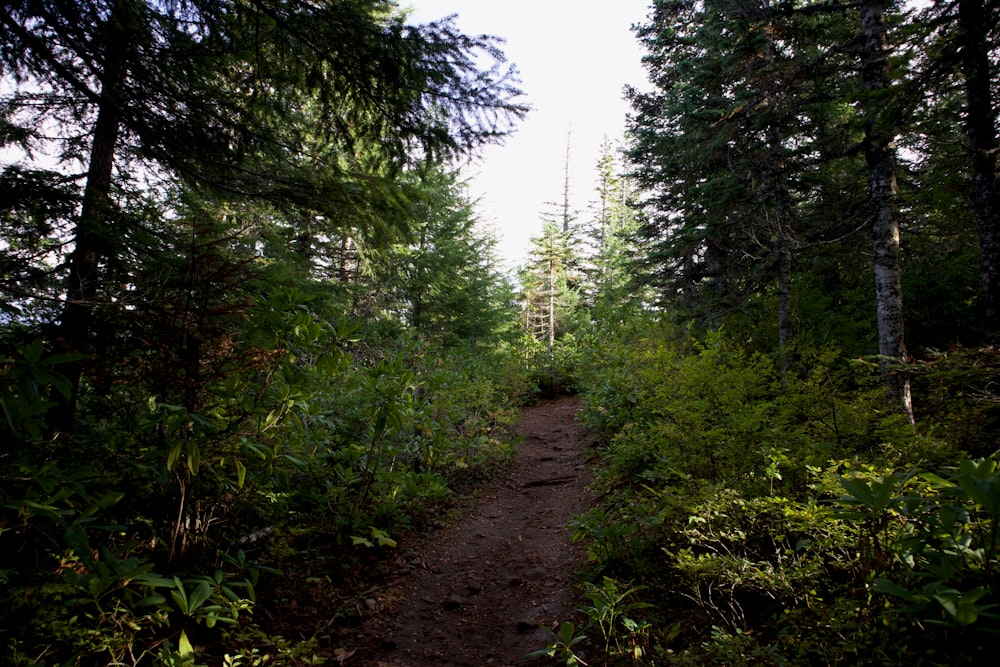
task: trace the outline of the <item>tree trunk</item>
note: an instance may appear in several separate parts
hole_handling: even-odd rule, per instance
[[[880,96],[890,85],[884,0],[864,0],[861,7],[863,46],[862,60],[864,89],[868,95],[865,152],[869,175],[879,347],[882,371],[891,403],[913,420],[912,402],[909,379],[898,368],[908,357],[905,345],[899,222],[895,147],[892,136],[893,129],[879,115]]]
[[[566,146],[564,160],[564,177],[563,190],[562,213],[562,230],[565,235],[569,233],[573,217],[570,212],[570,172],[571,140],[572,133],[570,129],[567,134]]]
[[[997,155],[998,145],[994,110],[991,97],[991,84],[989,54],[988,23],[983,0],[959,0],[960,51],[967,101],[966,125],[972,157],[973,175],[973,208],[979,236],[983,310],[988,339],[995,343],[1000,331],[1000,238],[997,216],[1000,212],[1000,175],[997,170]]]
[[[777,296],[779,346],[783,355],[787,353],[787,349],[794,335],[794,324],[791,299],[792,265],[792,253],[789,240],[783,236],[779,241],[778,250],[778,263]]]
[[[120,22],[121,17],[120,6],[108,20],[105,35],[103,76],[80,215],[74,230],[74,248],[68,259],[69,270],[64,307],[60,319],[57,336],[63,351],[87,354],[92,354],[91,339],[94,309],[99,295],[101,262],[108,257],[113,205],[111,199],[115,152],[120,130],[120,89],[126,74],[126,61],[124,49],[125,29]],[[50,425],[55,432],[67,432],[72,428],[79,396],[83,365],[78,362],[64,365],[62,371],[70,381],[71,393],[70,398],[55,397],[59,401],[50,414]]]
[[[556,322],[556,263],[554,258],[549,260],[548,291],[548,325],[547,352],[550,363],[553,358]]]
[[[765,199],[770,201],[773,219],[769,224],[770,248],[777,255],[777,272],[776,289],[779,345],[783,358],[794,335],[794,326],[791,299],[792,267],[793,258],[792,235],[790,224],[790,198],[786,181],[787,168],[782,149],[779,131],[775,123],[771,122],[767,131],[767,153],[768,157]]]

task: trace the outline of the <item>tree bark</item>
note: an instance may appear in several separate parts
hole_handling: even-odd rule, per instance
[[[550,362],[553,358],[556,322],[556,282],[557,278],[556,265],[556,261],[553,256],[549,261],[548,290],[548,319],[547,344],[547,355]]]
[[[1000,175],[997,170],[997,154],[998,146],[994,107],[992,103],[987,15],[982,0],[959,0],[960,52],[967,101],[966,125],[972,157],[973,189],[973,206],[980,244],[983,313],[987,336],[990,342],[995,342],[1000,334],[1000,237],[997,218],[1000,213]]]
[[[571,140],[572,134],[570,129],[567,134],[566,146],[564,160],[564,177],[563,190],[562,213],[562,230],[565,235],[569,233],[573,217],[570,212],[570,172]]]
[[[65,301],[57,333],[59,344],[67,352],[92,354],[91,337],[93,326],[93,311],[99,296],[101,263],[109,254],[109,227],[112,223],[112,202],[111,198],[115,153],[120,132],[121,87],[126,73],[126,58],[124,49],[126,30],[121,22],[122,6],[118,4],[105,27],[104,64],[100,95],[94,127],[85,188],[79,217],[74,230],[74,248],[68,259],[69,270]],[[84,364],[76,362],[64,366],[62,370],[70,382],[71,394],[67,399],[59,398],[50,415],[50,425],[55,432],[67,432],[73,427]]]
[[[788,347],[794,337],[795,332],[791,299],[792,267],[792,252],[788,238],[783,238],[779,240],[778,253],[777,303],[778,311],[779,346],[783,355],[787,353]]]
[[[778,127],[772,121],[767,131],[767,143],[768,165],[765,170],[767,174],[767,189],[766,196],[773,219],[768,226],[771,246],[770,250],[775,253],[777,260],[776,288],[779,348],[784,356],[794,335],[794,325],[791,295],[793,252],[792,235],[790,227],[790,198],[786,181],[787,166],[783,155]]]
[[[900,237],[895,147],[890,124],[880,117],[880,97],[890,86],[885,0],[863,0],[861,8],[863,46],[862,57],[863,86],[867,95],[865,153],[869,176],[873,247],[879,347],[882,372],[891,403],[913,421],[912,400],[909,379],[899,368],[909,358],[905,346]]]

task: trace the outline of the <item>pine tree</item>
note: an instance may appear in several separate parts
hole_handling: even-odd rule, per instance
[[[637,230],[637,221],[630,203],[631,198],[628,177],[624,175],[610,141],[606,137],[602,143],[596,168],[597,176],[595,191],[596,199],[590,204],[590,218],[586,231],[587,253],[584,258],[584,271],[586,278],[582,298],[592,309],[594,318],[600,320],[628,313],[644,303],[644,290],[632,284],[633,273],[632,266],[636,250],[633,237]]]
[[[473,345],[494,343],[515,318],[510,308],[506,285],[495,264],[495,240],[479,228],[473,205],[458,174],[426,169],[412,175],[421,196],[411,209],[412,219],[408,224],[410,240],[396,243],[367,257],[369,280],[375,285],[384,286],[380,311],[396,313],[399,320],[422,335],[448,343],[466,342]]]
[[[572,329],[574,316],[579,300],[575,290],[571,287],[569,271],[576,259],[570,235],[562,232],[558,226],[551,222],[544,222],[541,236],[533,238],[528,264],[520,272],[522,310],[528,332],[537,339],[545,342],[548,356],[551,360],[555,341],[559,335]]]
[[[847,37],[845,16],[818,4],[792,8],[783,3],[659,2],[648,24],[637,30],[649,53],[644,59],[654,88],[651,92],[628,91],[636,114],[630,126],[632,175],[642,194],[640,234],[646,245],[644,268],[648,281],[658,289],[661,301],[714,324],[762,294],[774,294],[779,344],[787,344],[794,332],[791,299],[792,263],[802,247],[837,235],[841,226],[816,213],[824,196],[823,184],[815,178],[824,155],[843,154],[846,141],[826,126],[847,79],[839,46]]]
[[[512,101],[518,92],[492,39],[465,37],[448,21],[409,27],[393,16],[394,3],[375,0],[356,2],[155,3],[138,0],[104,0],[86,3],[24,1],[5,3],[0,19],[5,35],[0,64],[13,90],[2,99],[3,137],[44,143],[48,127],[61,127],[60,151],[84,166],[80,212],[73,217],[58,340],[67,351],[94,352],[94,306],[108,302],[107,271],[124,251],[125,174],[134,173],[170,177],[225,198],[265,201],[295,218],[321,215],[335,224],[346,220],[370,231],[373,223],[391,226],[403,197],[392,175],[410,163],[460,153],[501,138],[525,109]],[[58,428],[70,428],[77,391],[59,413]],[[481,71],[477,54],[485,53],[499,59],[494,67]],[[74,387],[79,387],[80,367],[69,368]]]

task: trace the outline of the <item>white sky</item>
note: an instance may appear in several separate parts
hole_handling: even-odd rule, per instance
[[[521,87],[532,110],[503,146],[485,148],[482,160],[466,169],[472,197],[480,199],[479,210],[482,220],[496,229],[501,257],[510,268],[523,263],[531,238],[541,233],[540,213],[551,209],[546,203],[562,201],[563,173],[567,135],[570,131],[570,198],[584,220],[588,202],[594,199],[595,169],[603,136],[616,143],[622,136],[628,107],[621,94],[625,83],[645,88],[645,74],[640,61],[643,53],[629,27],[646,21],[648,0],[401,0],[400,5],[412,7],[411,23],[424,23],[458,13],[457,26],[466,34],[491,34],[505,39],[504,54],[520,71]]]

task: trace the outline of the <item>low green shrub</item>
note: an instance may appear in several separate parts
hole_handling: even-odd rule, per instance
[[[261,297],[243,348],[229,354],[247,360],[186,389],[188,403],[178,388],[123,383],[97,395],[84,394],[73,434],[50,434],[46,411],[69,388],[58,367],[71,358],[46,356],[37,342],[0,363],[0,433],[6,445],[0,456],[0,636],[9,647],[9,664],[218,664],[227,645],[260,630],[253,612],[260,573],[278,576],[272,565],[296,554],[282,553],[283,541],[305,533],[343,563],[359,563],[392,549],[403,526],[426,521],[455,488],[466,488],[508,462],[514,451],[508,430],[533,387],[523,351],[510,344],[442,347],[417,340],[382,340],[372,347],[347,323],[323,321],[290,290]],[[269,664],[281,656],[277,639],[269,652],[262,643],[228,655],[231,664]],[[299,664],[306,664],[307,645],[285,646]],[[265,563],[257,565],[238,550],[246,543]],[[149,363],[141,354],[122,365]]]
[[[669,664],[980,664],[1000,629],[996,607],[997,467],[990,458],[938,472],[942,466],[963,458],[963,451],[948,436],[956,426],[914,425],[887,408],[874,362],[842,359],[836,350],[796,350],[794,363],[777,364],[765,355],[746,353],[719,332],[695,341],[679,336],[676,328],[647,327],[644,335],[630,329],[604,342],[600,355],[582,356],[583,420],[602,436],[594,486],[600,505],[573,522],[575,535],[589,546],[591,575],[635,581],[649,610],[650,658]],[[992,414],[980,405],[975,414]]]

